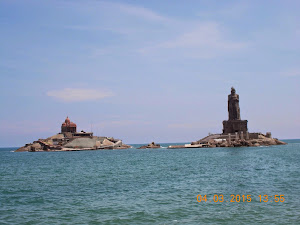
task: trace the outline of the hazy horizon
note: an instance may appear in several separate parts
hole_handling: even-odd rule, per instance
[[[0,72],[1,76],[0,99],[2,109],[0,113],[0,147],[20,146],[41,138],[46,138],[60,132],[60,127],[67,115],[77,126],[77,130],[93,131],[94,135],[111,137],[122,139],[124,143],[148,143],[153,141],[159,143],[185,142],[195,141],[212,133],[222,133],[222,121],[228,119],[227,98],[233,85],[240,96],[241,119],[248,120],[249,132],[272,132],[273,137],[281,139],[300,139],[300,133],[300,65],[300,25],[300,1],[190,1],[184,4],[180,1],[100,1],[92,0],[84,1],[50,0],[42,1],[30,0],[21,2],[4,0],[0,2],[0,24],[1,30],[0,43]]]

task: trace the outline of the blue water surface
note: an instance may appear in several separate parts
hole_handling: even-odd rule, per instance
[[[300,224],[300,140],[286,140],[289,145],[264,147],[181,149],[145,149],[109,150],[66,152],[12,152],[15,148],[0,148],[0,224]],[[252,202],[230,202],[232,195],[251,195]],[[213,195],[224,195],[224,202],[214,203]],[[258,195],[269,195],[269,202],[260,202]],[[285,202],[275,202],[274,195],[284,195]],[[207,201],[197,202],[197,195],[207,196]],[[170,144],[161,144],[166,147]]]

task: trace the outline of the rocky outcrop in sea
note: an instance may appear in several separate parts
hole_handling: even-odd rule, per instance
[[[27,144],[24,146],[16,150],[16,152],[30,152],[53,151],[75,151],[88,150],[111,149],[126,149],[131,148],[131,146],[124,144],[121,140],[112,138],[95,136],[89,137],[68,138],[63,134],[58,134],[45,139],[40,139],[31,143]]]
[[[190,144],[169,146],[168,148],[205,148],[226,147],[255,147],[262,146],[281,145],[285,145],[286,143],[277,139],[278,138],[272,138],[269,133],[265,135],[261,133],[252,133],[250,136],[254,137],[246,139],[241,137],[242,136],[236,135],[233,140],[229,135],[219,134],[212,134],[204,138]]]
[[[150,143],[150,144],[139,147],[138,149],[150,149],[148,148],[152,149],[156,148],[160,148],[162,147],[158,144],[156,144],[154,142]]]

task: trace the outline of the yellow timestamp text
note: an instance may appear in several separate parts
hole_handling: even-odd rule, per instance
[[[197,202],[242,202],[250,202],[254,200],[261,202],[284,202],[285,200],[284,195],[257,195],[259,196],[246,195],[232,194],[229,196],[225,198],[223,194],[218,195],[216,194],[212,196],[202,195],[197,195]]]

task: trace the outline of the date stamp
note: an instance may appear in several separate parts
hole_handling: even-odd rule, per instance
[[[243,202],[250,202],[254,200],[256,201],[268,203],[266,202],[276,202],[276,203],[285,201],[284,195],[260,195],[256,196],[248,195],[231,194],[230,196],[226,196],[225,198],[223,194],[218,195],[216,194],[212,196],[202,195],[197,195],[197,202],[216,202],[214,203],[221,202],[219,203],[226,202],[238,202],[236,203]]]

